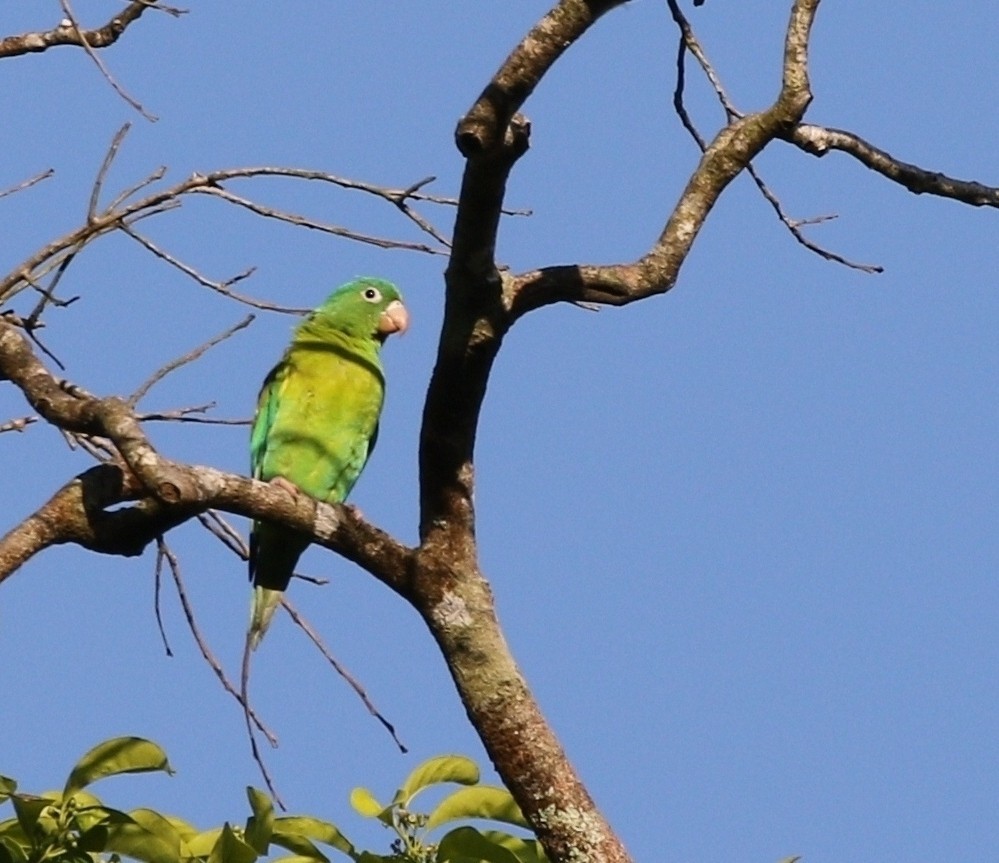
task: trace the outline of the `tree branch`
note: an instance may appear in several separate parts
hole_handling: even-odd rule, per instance
[[[0,38],[0,59],[24,54],[41,52],[55,46],[68,45],[80,47],[101,48],[108,47],[118,40],[130,24],[137,20],[149,8],[153,8],[158,0],[134,0],[101,27],[87,30],[79,29],[70,20],[64,20],[55,28],[47,31],[33,32]],[[169,7],[159,7],[175,16],[182,14],[182,10]]]
[[[952,199],[975,206],[999,207],[999,187],[986,186],[975,181],[960,180],[899,160],[851,132],[809,124],[798,124],[786,132],[782,137],[809,154],[821,157],[834,150],[843,152],[853,157],[870,169],[916,194],[928,194]]]
[[[64,430],[109,439],[120,463],[99,465],[68,483],[44,506],[0,541],[0,583],[34,554],[53,544],[74,542],[101,553],[138,555],[148,543],[177,525],[211,508],[249,517],[277,522],[311,536],[314,542],[342,554],[400,593],[407,593],[412,551],[384,532],[368,523],[352,507],[319,503],[304,495],[293,498],[272,485],[211,468],[174,462],[161,456],[149,441],[128,404],[119,398],[99,398],[51,375],[34,354],[27,339],[13,326],[0,319],[0,379],[15,383],[35,411],[49,423]],[[136,505],[106,513],[107,506],[138,500]]]
[[[798,0],[793,5],[785,41],[781,91],[773,105],[765,111],[732,119],[707,146],[698,165],[656,242],[646,254],[632,263],[605,265],[576,264],[546,267],[508,279],[504,292],[504,301],[513,321],[534,309],[555,302],[583,302],[612,305],[623,305],[670,290],[676,282],[681,267],[713,206],[732,180],[748,167],[755,156],[776,137],[784,135],[800,121],[811,99],[807,69],[808,38],[820,0]]]

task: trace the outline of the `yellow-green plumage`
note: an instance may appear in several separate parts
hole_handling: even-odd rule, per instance
[[[384,376],[379,354],[382,342],[391,333],[405,330],[409,320],[396,287],[382,280],[364,277],[342,286],[296,328],[291,344],[262,386],[251,434],[251,462],[254,477],[268,482],[279,478],[322,502],[341,502],[348,496],[374,447],[384,395]],[[309,541],[306,536],[277,525],[255,521],[251,534],[250,573],[254,588],[249,640],[254,647],[259,643]]]

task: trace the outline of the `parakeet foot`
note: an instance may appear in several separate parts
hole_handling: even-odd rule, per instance
[[[302,494],[301,490],[293,483],[281,476],[277,476],[268,481],[269,483],[284,490],[296,499]]]

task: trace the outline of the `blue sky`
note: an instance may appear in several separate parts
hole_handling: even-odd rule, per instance
[[[822,261],[795,244],[746,177],[734,183],[710,218],[671,294],[617,310],[542,309],[516,324],[498,359],[481,420],[477,456],[480,553],[513,651],[583,778],[637,860],[770,860],[801,853],[807,861],[988,859],[999,842],[999,626],[997,511],[999,417],[995,214],[903,191],[839,154],[819,160],[775,144],[756,163],[794,217],[839,214],[809,236],[848,257],[886,267],[875,277]],[[117,127],[134,122],[107,184],[115,192],[165,163],[175,181],[194,171],[253,164],[294,164],[397,188],[435,174],[434,193],[455,194],[463,165],[451,141],[454,123],[547,3],[265,3],[196,3],[180,21],[150,12],[102,57],[121,83],[160,120],[148,124],[116,96],[83,53],[66,48],[3,62],[0,188],[52,166],[55,178],[0,202],[2,271],[83,220],[94,174]],[[100,791],[115,806],[150,805],[208,825],[245,817],[244,785],[261,783],[248,753],[241,713],[199,657],[170,588],[162,601],[174,658],[165,657],[153,616],[153,553],[127,561],[59,547],[32,561],[0,591],[0,770],[32,790],[59,785],[72,762],[96,741],[119,733],[149,736],[167,748],[178,775],[111,780]],[[565,56],[527,105],[534,138],[510,181],[508,203],[535,213],[503,222],[498,256],[515,270],[556,263],[632,260],[655,239],[697,156],[671,109],[676,37],[664,3],[641,0],[611,14]],[[326,552],[309,551],[301,569],[332,580],[324,589],[296,582],[292,596],[412,748],[404,757],[286,618],[278,619],[255,660],[254,703],[282,740],[268,760],[291,810],[325,816],[373,848],[388,840],[348,809],[349,788],[363,783],[385,798],[420,759],[454,750],[486,762],[430,637],[407,605],[348,563]],[[900,158],[963,178],[998,183],[994,87],[999,20],[984,4],[912,2],[886,26],[884,4],[826,1],[814,27],[812,121],[853,130]],[[377,249],[254,219],[214,201],[197,199],[144,225],[146,234],[216,279],[258,266],[244,292],[294,306],[316,305],[334,285],[358,274],[379,274],[400,284],[413,317],[410,333],[386,346],[389,392],[378,448],[352,498],[370,518],[409,543],[416,539],[416,433],[441,315],[443,258]],[[66,376],[96,394],[129,393],[157,367],[239,320],[245,310],[200,288],[120,236],[89,247],[67,272],[64,289],[82,300],[49,316],[44,340],[68,366]],[[739,5],[710,0],[690,16],[737,106],[762,108],[776,91],[787,2]],[[288,339],[290,319],[263,313],[251,328],[157,386],[143,404],[157,410],[217,400],[219,417],[248,417],[260,382]],[[250,601],[243,567],[194,524],[170,534],[208,642],[234,676]],[[90,463],[47,427],[0,436],[4,531]],[[266,180],[232,187],[268,204],[396,239],[423,239],[389,206],[340,190]],[[245,429],[159,424],[150,431],[165,455],[243,472],[248,461]],[[52,26],[62,15],[57,4],[4,4],[1,34]],[[690,107],[705,134],[716,130],[720,112],[691,69]],[[27,412],[17,391],[0,386],[0,422]],[[102,23],[116,4],[77,2],[84,23]],[[452,210],[424,206],[423,213],[449,231]]]

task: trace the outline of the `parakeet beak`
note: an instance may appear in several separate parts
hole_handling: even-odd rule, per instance
[[[409,327],[409,314],[400,300],[393,300],[381,314],[378,320],[378,334],[383,338],[394,333],[404,333]]]

